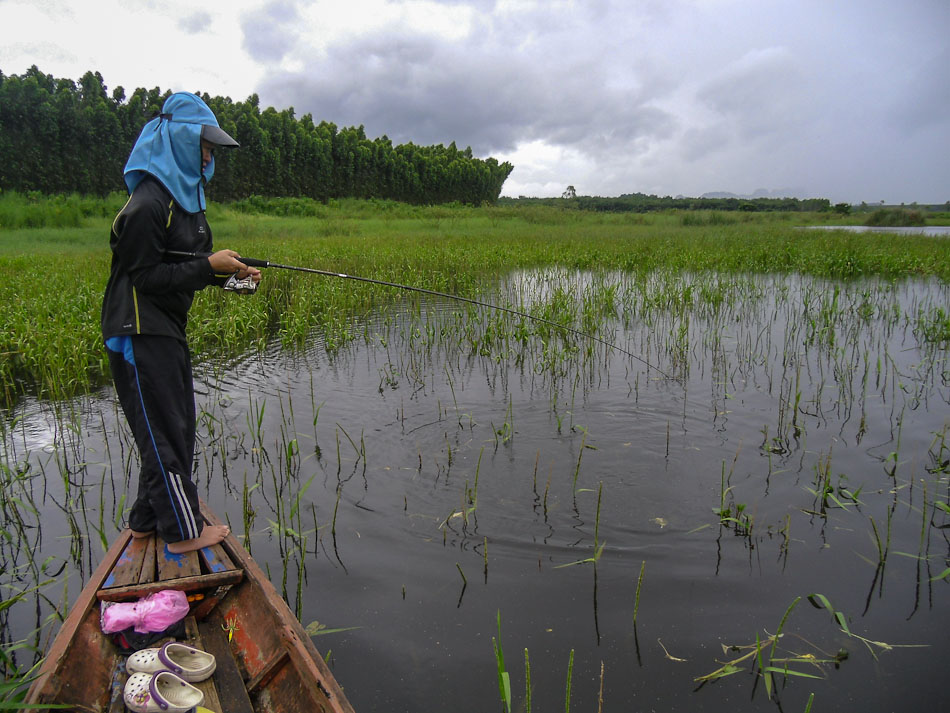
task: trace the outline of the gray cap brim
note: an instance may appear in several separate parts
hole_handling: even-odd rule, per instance
[[[240,147],[239,143],[223,130],[216,126],[206,124],[202,126],[201,134],[201,138],[218,146],[229,148]]]

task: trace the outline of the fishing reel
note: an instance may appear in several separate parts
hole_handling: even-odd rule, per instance
[[[223,286],[224,290],[234,292],[242,295],[253,294],[257,289],[257,284],[251,276],[239,279],[236,272],[228,278]]]

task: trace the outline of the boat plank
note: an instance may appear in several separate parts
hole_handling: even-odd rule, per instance
[[[212,710],[226,711],[230,713],[256,713],[247,692],[244,681],[232,654],[227,638],[220,626],[206,622],[199,622],[197,629],[201,639],[203,650],[215,656],[217,666],[213,678],[220,702],[220,707]]]
[[[233,584],[224,584],[204,593],[202,597],[199,595],[192,607],[191,612],[196,619],[200,621],[207,617],[208,613],[217,605],[219,601],[225,597]],[[240,573],[242,577],[244,573]]]
[[[219,543],[211,546],[203,548],[199,551],[200,556],[208,572],[216,572],[237,569],[223,547]]]
[[[156,545],[158,576],[158,580],[167,580],[195,576],[201,573],[198,555],[196,551],[181,553],[173,553],[169,551],[167,545],[160,537],[155,535]]]
[[[289,653],[285,650],[274,654],[270,660],[258,674],[252,679],[248,681],[246,687],[249,693],[253,694],[268,684],[280,669],[284,665],[289,661]]]
[[[118,657],[113,670],[111,685],[111,696],[107,713],[129,713],[124,701],[124,686],[128,679],[128,674],[125,667],[125,656]]]
[[[173,589],[188,592],[236,584],[243,578],[242,570],[228,570],[223,572],[201,574],[140,584],[135,584],[122,587],[114,587],[107,590],[101,590],[96,594],[101,601],[126,601],[139,598],[155,592],[167,589]]]
[[[116,564],[103,583],[103,588],[126,585],[139,582],[149,543],[152,538],[131,538]]]
[[[144,555],[142,568],[137,581],[140,583],[146,583],[155,581],[157,577],[156,546],[156,536],[151,536],[146,538],[146,550]]]
[[[319,713],[334,713],[339,710],[341,700],[350,711],[349,704],[344,699],[336,699],[335,694],[323,683],[334,679],[326,679],[304,673],[315,668],[313,660],[302,639],[297,634],[293,627],[285,625],[281,631],[292,665],[280,667],[269,684],[272,697],[282,701],[291,701],[304,698],[302,693],[307,692],[318,708]],[[293,709],[287,706],[284,713],[293,713]],[[308,637],[306,641],[312,646]],[[295,675],[290,675],[292,669]]]
[[[243,571],[236,566],[220,543],[202,549],[198,551],[201,562],[202,570],[211,573],[218,573],[232,571],[239,571],[243,579]],[[206,592],[197,600],[192,608],[192,615],[199,621],[204,619],[208,614],[227,593],[232,585],[222,585]]]

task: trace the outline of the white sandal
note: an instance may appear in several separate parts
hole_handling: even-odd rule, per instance
[[[154,673],[168,670],[188,682],[198,682],[207,679],[216,669],[216,658],[211,654],[171,640],[160,648],[151,648],[142,650],[130,655],[126,663],[127,673]]]
[[[139,672],[130,676],[124,688],[124,701],[127,708],[137,713],[186,713],[202,703],[204,699],[203,692],[169,671],[162,671],[152,674]]]

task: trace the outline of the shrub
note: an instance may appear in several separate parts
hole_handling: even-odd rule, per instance
[[[882,227],[899,227],[922,226],[926,224],[923,214],[918,210],[892,209],[881,208],[874,211],[865,222],[865,226]]]

